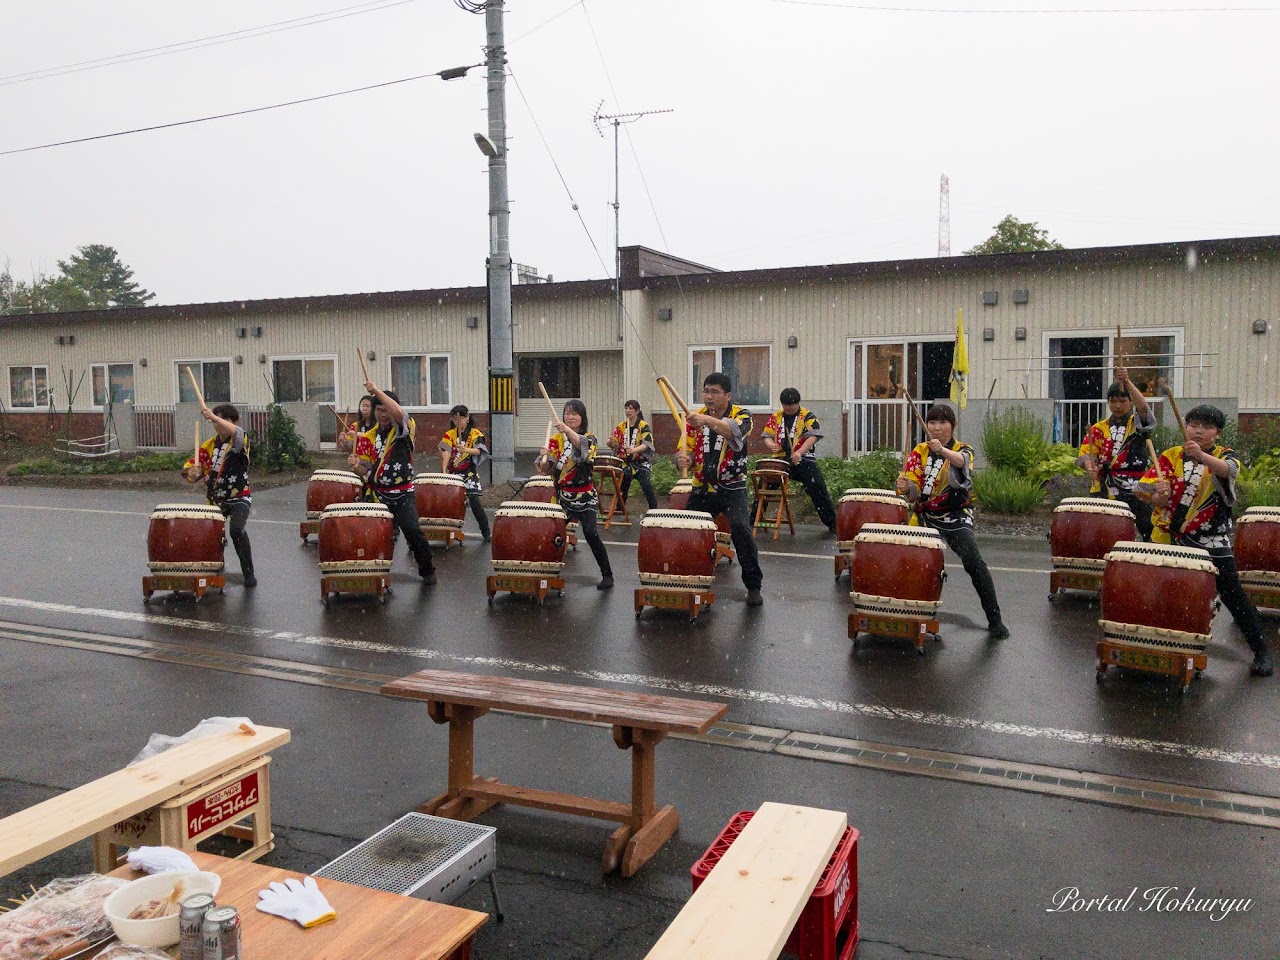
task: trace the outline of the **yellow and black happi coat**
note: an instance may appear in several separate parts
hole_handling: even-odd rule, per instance
[[[691,424],[686,425],[685,449],[693,459],[692,487],[726,491],[745,490],[747,471],[747,441],[752,429],[751,413],[736,405],[731,405],[722,418],[731,423],[731,434],[727,438],[706,427],[698,428]],[[696,413],[707,414],[705,405]]]
[[[802,456],[802,461],[816,460],[816,440],[823,436],[818,420],[811,411],[801,407],[794,417],[789,417],[781,410],[775,411],[770,417],[762,431],[762,436],[771,437],[781,446],[783,454],[789,458],[800,443],[810,437],[815,438],[815,443],[808,448]]]
[[[403,422],[384,429],[377,426],[356,438],[355,455],[362,461],[372,465],[367,481],[374,494],[395,496],[413,491],[413,450],[416,426],[412,418],[406,415]]]
[[[903,466],[903,474],[920,488],[920,496],[914,505],[910,525],[926,525],[944,531],[972,528],[974,524],[971,500],[973,451],[970,446],[953,438],[947,449],[963,454],[964,466],[956,468],[947,459],[931,452],[927,443],[918,444],[908,456]]]
[[[206,494],[209,504],[218,506],[239,502],[250,503],[252,493],[248,475],[250,459],[250,444],[243,428],[237,427],[234,436],[225,439],[217,435],[203,443],[199,450],[199,461],[194,457],[188,459],[184,465],[184,470],[194,465],[199,467],[206,480]]]
[[[655,446],[651,428],[643,418],[638,418],[634,427],[625,420],[615,427],[611,435],[621,458],[634,467],[648,466],[653,459]],[[628,455],[621,452],[624,448],[645,445],[648,446],[636,455]]]
[[[595,510],[598,506],[598,499],[593,473],[596,451],[596,437],[591,434],[580,434],[580,444],[574,448],[563,433],[555,433],[548,444],[553,472],[553,479],[560,505],[569,511]]]
[[[1207,453],[1230,464],[1230,474],[1227,480],[1218,479],[1202,462],[1184,458],[1182,446],[1173,447],[1160,454],[1158,459],[1160,475],[1170,481],[1171,497],[1168,507],[1156,507],[1153,512],[1153,542],[1201,548],[1216,556],[1230,555],[1232,548],[1232,512],[1236,499],[1235,481],[1240,465],[1239,457],[1231,449],[1218,445]],[[1160,479],[1154,466],[1140,479],[1140,484],[1149,488]]]
[[[1126,418],[1109,417],[1093,424],[1081,444],[1078,454],[1092,456],[1098,464],[1099,474],[1090,491],[1092,495],[1102,492],[1105,484],[1109,497],[1130,492],[1151,466],[1145,444],[1155,426],[1153,418],[1149,424],[1140,422],[1135,411]]]
[[[458,428],[450,428],[444,435],[439,446],[440,450],[449,455],[447,473],[463,478],[468,493],[480,493],[482,489],[477,470],[488,450],[485,436],[479,429],[471,427],[465,437],[460,439]],[[470,454],[459,455],[454,452],[464,447],[482,450],[480,457],[476,457]]]

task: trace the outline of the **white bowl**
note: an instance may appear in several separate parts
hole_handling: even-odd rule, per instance
[[[141,904],[154,899],[162,899],[169,896],[179,879],[186,879],[186,890],[182,899],[197,893],[217,894],[222,880],[218,874],[210,872],[172,871],[143,877],[127,884],[109,895],[104,903],[104,910],[118,938],[123,942],[140,946],[161,948],[171,946],[180,941],[178,911],[167,917],[141,920],[129,919],[128,915]]]

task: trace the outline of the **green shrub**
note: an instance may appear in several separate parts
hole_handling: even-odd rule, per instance
[[[1028,478],[1038,483],[1045,484],[1054,477],[1083,476],[1085,472],[1074,464],[1079,452],[1070,444],[1058,443],[1047,448],[1046,457],[1027,472]]]
[[[651,482],[656,495],[663,496],[669,494],[671,489],[680,477],[679,471],[675,466],[670,456],[658,456],[654,461],[651,470]]]
[[[295,419],[278,404],[272,403],[268,408],[268,420],[265,435],[260,437],[251,437],[251,447],[254,465],[259,466],[269,472],[280,472],[296,467],[310,467],[310,458],[304,442],[298,434]]]
[[[880,451],[854,457],[848,460],[837,458],[820,458],[818,463],[833,499],[837,501],[845,489],[856,488],[892,489],[902,466],[901,453],[896,451]]]
[[[1247,470],[1242,472],[1242,480],[1247,473],[1247,479],[1251,481],[1280,481],[1280,447],[1261,454],[1253,460]]]
[[[1045,436],[1044,427],[1028,409],[1016,405],[997,415],[989,417],[984,421],[981,445],[987,460],[991,467],[1015,472],[1024,475],[1047,458],[1050,446]]]
[[[986,510],[1001,513],[1022,514],[1030,512],[1041,505],[1045,498],[1045,491],[1042,485],[1019,472],[1005,468],[994,467],[974,472],[974,490],[978,503]]]
[[[19,461],[9,471],[9,476],[80,476],[179,471],[188,457],[186,453],[149,453],[126,458],[106,458],[98,460],[65,459],[46,457],[38,457]]]
[[[1262,506],[1273,507],[1280,507],[1280,480],[1270,479],[1255,480],[1242,478],[1239,484],[1239,495],[1236,506],[1237,515],[1249,508]]]

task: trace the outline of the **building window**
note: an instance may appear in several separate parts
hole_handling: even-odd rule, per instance
[[[189,377],[183,368],[189,367],[207,404],[224,403],[231,403],[231,365],[229,360],[206,360],[202,361],[175,361],[175,368],[177,376],[179,402],[198,402]]]
[[[331,404],[336,403],[335,357],[306,357],[302,358],[280,358],[272,360],[275,403],[295,402],[326,403]]]
[[[450,405],[450,380],[449,357],[445,355],[417,355],[393,355],[390,360],[392,388],[396,393],[402,406],[413,407],[446,407]]]
[[[731,381],[733,403],[745,407],[770,409],[771,399],[770,346],[697,346],[690,350],[690,387],[689,402],[700,403],[703,380],[712,372],[723,372]]]
[[[539,397],[538,382],[542,383],[549,396],[562,399],[581,398],[579,356],[536,356],[519,357],[519,395],[524,398],[535,398]]]
[[[92,364],[92,401],[94,407],[99,408],[125,402],[136,402],[134,375],[134,366],[131,362],[117,364]]]
[[[33,408],[49,406],[50,401],[47,367],[40,365],[9,367],[10,406],[14,408]]]

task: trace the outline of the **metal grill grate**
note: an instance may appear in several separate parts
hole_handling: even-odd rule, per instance
[[[490,875],[496,868],[496,828],[416,813],[409,813],[317,871],[313,875],[426,900],[451,903],[478,880]]]

